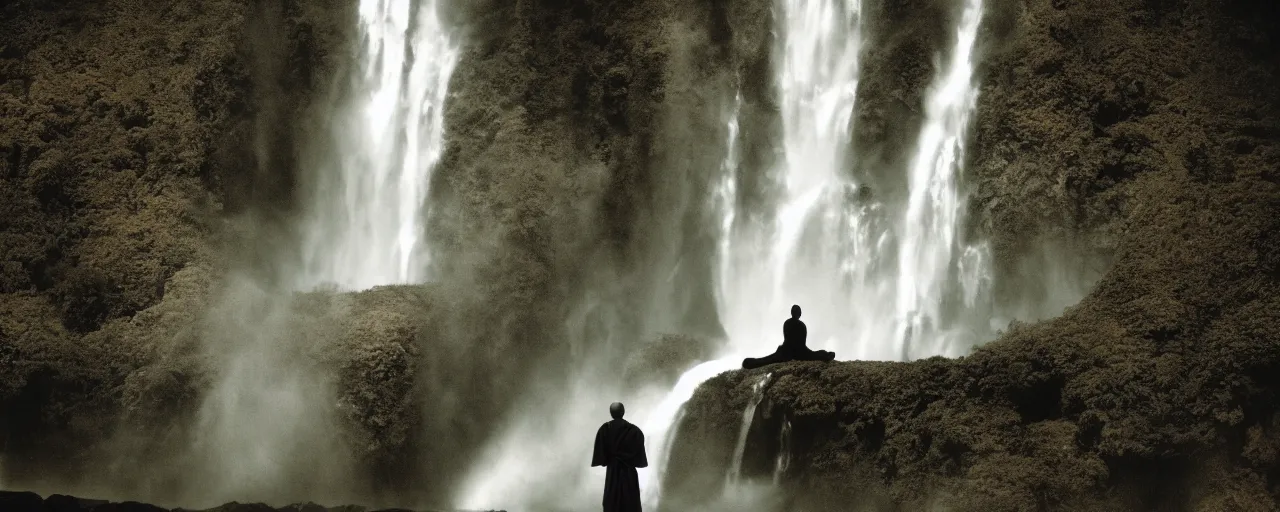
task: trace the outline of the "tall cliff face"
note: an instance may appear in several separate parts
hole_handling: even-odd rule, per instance
[[[1275,440],[1280,402],[1276,253],[1280,124],[1276,83],[1280,35],[1268,21],[1278,15],[1273,6],[1192,2],[1041,2],[997,4],[988,21],[989,37],[971,181],[977,189],[977,228],[990,228],[1009,292],[1048,269],[1032,249],[1043,243],[1065,253],[1113,261],[1089,295],[1059,318],[1032,325],[1014,324],[999,339],[958,360],[929,359],[910,363],[797,363],[776,367],[751,424],[740,469],[746,478],[771,479],[778,454],[791,457],[776,498],[790,510],[881,509],[1030,510],[1272,510],[1280,497]],[[675,444],[667,483],[672,510],[717,502],[730,468],[744,409],[763,370],[728,373],[705,384],[690,401]],[[790,435],[780,441],[784,422],[789,422]]]

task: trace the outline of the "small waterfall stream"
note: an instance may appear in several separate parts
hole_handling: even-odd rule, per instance
[[[773,474],[773,483],[775,486],[779,484],[789,468],[791,461],[791,422],[789,416],[784,416],[782,424],[779,433],[778,443],[779,448],[778,453],[775,459],[775,466]]]
[[[759,378],[753,385],[753,395],[744,410],[742,424],[740,428],[726,480],[726,486],[736,485],[740,479],[747,438],[754,418],[756,410],[764,395],[764,390],[772,377],[772,373],[767,373]]]
[[[640,484],[643,502],[654,508],[660,498],[661,486],[661,476],[665,471],[674,435],[674,427],[678,425],[685,404],[692,396],[697,387],[719,374],[736,368],[741,363],[728,360],[715,360],[698,365],[682,375],[672,391],[667,394],[649,416],[642,426],[647,439],[652,443],[647,446],[651,459],[651,470],[640,473]]]

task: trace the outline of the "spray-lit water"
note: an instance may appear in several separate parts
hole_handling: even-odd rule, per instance
[[[657,477],[663,474],[670,456],[671,445],[674,438],[670,429],[677,425],[683,404],[691,398],[697,387],[719,374],[733,369],[737,366],[728,361],[720,360],[700,364],[682,375],[675,386],[648,416],[642,427],[650,444],[647,449],[657,456],[651,462],[651,470],[643,473],[640,481],[644,503],[654,506],[659,495],[661,482]]]
[[[956,351],[953,337],[962,334],[948,331],[943,318],[943,303],[958,282],[962,293],[964,309],[972,308],[989,284],[986,245],[962,246],[958,236],[963,201],[956,182],[963,160],[970,115],[976,104],[978,91],[973,79],[973,52],[982,15],[982,0],[967,0],[962,12],[953,49],[947,64],[929,94],[925,106],[926,119],[919,138],[917,151],[908,175],[909,197],[900,240],[896,313],[900,335],[893,337],[905,359]]]
[[[990,280],[985,246],[965,244],[959,237],[964,201],[958,183],[969,116],[976,99],[972,57],[981,8],[979,0],[968,0],[956,29],[957,38],[926,98],[926,116],[908,174],[907,204],[887,204],[866,199],[857,176],[852,175],[849,148],[863,42],[861,5],[858,0],[782,0],[775,11],[779,44],[775,57],[782,128],[782,163],[770,173],[776,191],[772,204],[763,211],[742,212],[738,199],[742,182],[737,140],[741,96],[735,100],[727,126],[728,148],[712,201],[721,211],[717,307],[728,338],[722,357],[690,369],[652,411],[640,412],[655,466],[640,472],[645,507],[654,507],[661,496],[660,479],[668,459],[674,426],[694,388],[722,371],[739,367],[743,355],[765,355],[781,342],[781,325],[792,303],[804,306],[811,348],[835,350],[841,359],[903,359],[940,354],[957,356],[977,339],[959,340],[972,324],[986,327],[987,321],[948,313],[946,304],[957,296],[964,307],[985,299]],[[494,503],[493,492],[510,489],[511,473],[505,470],[471,486],[465,506]],[[790,463],[790,452],[783,449],[775,463],[775,479],[783,477]],[[779,441],[789,443],[790,423],[784,420]],[[531,503],[513,495],[509,506]]]
[[[791,459],[791,422],[789,417],[784,417],[782,425],[779,434],[779,452],[775,458],[775,468],[773,476],[773,482],[776,486],[780,482],[790,467]]]
[[[740,213],[733,202],[722,202],[725,234],[721,247],[719,310],[734,353],[767,353],[781,341],[780,327],[791,304],[802,304],[809,329],[810,348],[835,350],[841,359],[905,359],[935,355],[960,355],[978,339],[957,339],[970,333],[968,318],[949,318],[943,304],[956,295],[967,308],[984,299],[990,280],[985,245],[966,245],[959,237],[964,201],[958,182],[970,113],[976,102],[977,90],[973,81],[973,51],[982,4],[967,2],[957,27],[955,43],[926,99],[926,116],[908,174],[907,205],[889,205],[863,198],[858,177],[849,172],[851,156],[848,152],[861,46],[860,6],[856,0],[794,0],[781,5],[779,86],[783,133],[784,164],[775,172],[779,195],[772,212],[762,223]],[[725,182],[731,194],[736,169],[729,168]]]
[[[213,319],[224,328],[207,339],[218,377],[199,414],[199,430],[193,451],[203,467],[202,491],[208,495],[268,500],[338,496],[350,479],[334,411],[334,393],[314,366],[308,344],[296,339],[296,326],[290,325],[292,292],[324,284],[352,291],[379,285],[422,281],[427,254],[423,241],[423,216],[431,170],[440,157],[443,141],[443,106],[447,85],[460,51],[442,24],[434,1],[361,0],[358,20],[361,48],[351,94],[333,121],[332,149],[337,164],[307,170],[314,187],[303,228],[304,267],[288,289],[265,289],[253,282],[232,279]]]
[[[764,390],[773,374],[771,372],[761,376],[752,386],[753,394],[744,411],[741,425],[728,472],[726,476],[726,486],[732,486],[739,483],[747,438],[754,418],[756,410],[764,395]]]
[[[215,505],[231,497],[242,500],[340,499],[348,468],[345,457],[335,456],[341,444],[331,407],[333,391],[315,368],[306,344],[291,334],[296,331],[288,298],[245,277],[232,276],[216,306],[208,314],[211,323],[219,327],[205,335],[207,358],[216,369],[216,379],[199,410],[190,454],[198,467],[191,480],[199,483],[185,498],[194,504]]]
[[[955,42],[926,99],[926,116],[908,174],[909,194],[905,207],[862,200],[857,177],[849,174],[850,121],[856,99],[861,45],[861,7],[856,0],[788,0],[781,4],[779,87],[783,130],[784,166],[775,174],[781,192],[771,216],[761,223],[738,213],[735,201],[721,199],[724,232],[721,244],[719,311],[729,337],[727,363],[750,353],[765,355],[781,342],[781,325],[791,304],[802,304],[808,321],[810,348],[835,350],[841,359],[905,359],[936,355],[958,355],[978,340],[971,333],[988,325],[976,316],[949,318],[943,304],[957,294],[966,310],[985,298],[990,286],[989,255],[984,244],[966,245],[959,238],[964,203],[958,183],[970,114],[976,103],[977,88],[973,80],[973,51],[982,12],[981,0],[967,0],[957,27]],[[782,478],[790,464],[790,420],[783,422],[774,478]],[[719,197],[733,197],[737,181],[737,159],[731,144]]]
[[[304,227],[304,272],[301,286],[333,285],[350,291],[379,285],[423,282],[429,254],[424,242],[424,218],[431,173],[444,148],[443,115],[448,83],[461,53],[455,39],[441,22],[436,1],[386,0],[360,0],[358,29],[363,51],[350,104],[335,127],[333,142],[339,155],[332,171],[318,173],[310,220]]]
[[[722,202],[723,228],[719,271],[719,312],[735,357],[754,352],[766,353],[781,342],[780,324],[791,304],[802,303],[809,315],[824,321],[810,324],[810,347],[846,349],[853,345],[836,343],[857,331],[877,324],[869,320],[878,316],[856,305],[849,285],[857,285],[875,261],[879,232],[876,206],[847,201],[856,184],[846,173],[851,122],[859,76],[859,59],[863,44],[861,7],[858,0],[793,0],[780,3],[776,12],[779,44],[775,53],[782,133],[782,164],[771,172],[778,193],[774,203],[763,216],[741,215],[735,202]],[[726,184],[736,183],[736,155],[731,151],[727,158]]]

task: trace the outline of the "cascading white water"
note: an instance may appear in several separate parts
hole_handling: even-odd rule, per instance
[[[511,426],[499,436],[500,441],[489,447],[464,484],[456,506],[468,509],[502,506],[509,507],[518,506],[531,507],[545,502],[547,494],[554,494],[560,503],[574,503],[579,495],[592,495],[598,491],[604,477],[599,470],[584,475],[583,461],[590,459],[590,445],[581,443],[581,433],[599,425],[603,397],[593,396],[588,399],[566,401],[570,406],[559,411],[555,427],[524,421]],[[739,367],[741,361],[730,358],[705,362],[686,371],[666,395],[647,396],[642,392],[628,399],[629,419],[640,425],[645,434],[650,467],[638,471],[644,506],[653,510],[660,492],[660,477],[668,461],[672,429],[678,424],[682,407],[699,385],[719,374]],[[722,204],[732,204],[735,193],[736,147],[739,130],[739,110],[743,101],[738,94],[726,120],[728,156],[720,166],[723,174],[712,199]],[[583,384],[574,391],[587,395],[591,386]],[[546,477],[547,467],[566,473]],[[546,447],[533,453],[529,446]],[[497,497],[507,497],[505,502]]]
[[[437,1],[385,0],[360,0],[359,31],[363,51],[349,108],[335,125],[334,144],[340,156],[333,171],[318,173],[309,221],[304,227],[304,271],[301,288],[328,285],[347,290],[359,290],[379,285],[422,282],[429,255],[424,244],[424,218],[431,173],[444,148],[444,105],[449,81],[460,55],[459,44],[441,20]]]
[[[821,293],[804,297],[814,304],[829,304],[833,313],[841,309],[831,283],[840,282],[848,261],[869,258],[862,248],[872,233],[862,215],[850,215],[843,201],[852,184],[842,174],[858,78],[858,62],[861,49],[861,8],[858,0],[784,0],[779,6],[779,76],[784,134],[784,165],[775,174],[783,191],[774,211],[761,222],[753,216],[738,215],[738,114],[742,101],[739,93],[728,125],[730,138],[714,203],[722,213],[717,275],[719,312],[729,338],[725,357],[690,370],[701,371],[713,364],[728,369],[738,368],[744,355],[754,351],[766,351],[781,342],[780,322],[775,313],[788,310],[796,289]],[[660,479],[666,467],[658,467],[645,486],[645,506],[655,506],[660,499]],[[671,443],[671,424],[662,422],[667,416],[657,416],[646,426],[649,431],[660,432],[665,446]],[[679,409],[691,394],[672,392],[663,403]],[[806,241],[837,244],[836,251],[807,251]],[[840,332],[834,326],[817,332]]]
[[[961,286],[965,308],[971,308],[989,284],[986,244],[962,246],[958,236],[963,199],[956,183],[962,165],[970,115],[976,105],[978,90],[974,81],[974,48],[983,8],[981,0],[967,0],[962,11],[949,61],[931,89],[925,105],[926,118],[919,139],[916,153],[908,176],[909,196],[900,236],[896,307],[899,335],[894,338],[904,358],[924,357],[947,352],[957,332],[942,325],[942,303],[953,283]]]
[[[691,369],[682,376],[672,390],[647,417],[647,421],[641,426],[647,437],[652,443],[646,448],[656,455],[651,464],[651,470],[642,473],[640,482],[644,503],[654,508],[660,492],[661,481],[658,477],[664,473],[670,454],[671,445],[674,440],[672,428],[677,425],[682,407],[689,399],[698,386],[717,375],[736,367],[732,362],[720,360],[703,363]]]
[[[719,309],[734,356],[767,353],[781,341],[780,327],[791,304],[801,304],[809,329],[810,348],[835,350],[841,359],[906,359],[936,355],[958,355],[970,346],[955,341],[968,327],[947,324],[942,305],[949,295],[958,291],[966,308],[983,299],[990,282],[985,244],[965,245],[959,236],[965,202],[957,183],[970,114],[976,102],[977,90],[973,81],[973,50],[981,14],[981,2],[967,1],[957,27],[955,43],[926,100],[926,116],[908,174],[907,205],[889,205],[860,199],[858,178],[848,173],[850,126],[858,80],[858,56],[861,46],[860,7],[856,0],[790,0],[781,5],[779,87],[783,130],[784,165],[775,173],[781,193],[766,222],[751,222],[728,201],[722,213],[727,229],[721,248]]]
[[[734,202],[726,202],[722,211],[725,225],[721,247],[719,311],[730,340],[730,350],[736,358],[748,352],[768,351],[781,342],[780,323],[792,303],[805,302],[809,312],[826,319],[847,319],[854,308],[842,287],[843,269],[849,262],[867,259],[864,248],[873,234],[863,217],[846,214],[845,194],[853,184],[844,173],[862,47],[861,8],[858,0],[785,0],[778,5],[777,87],[779,91],[783,129],[783,165],[773,173],[781,193],[772,212],[766,214],[763,220],[738,213]],[[849,333],[853,325],[829,323],[810,325],[811,345],[821,345],[839,333]],[[735,153],[729,152],[726,174],[737,173]]]
[[[734,104],[728,118],[727,127],[726,154],[720,169],[721,177],[715,188],[714,206],[722,212],[718,249],[719,267],[721,273],[731,264],[731,235],[736,221],[739,160],[738,149],[741,109],[743,98],[740,90],[735,95]]]

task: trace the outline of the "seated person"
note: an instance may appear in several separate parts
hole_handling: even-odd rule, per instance
[[[806,345],[807,335],[807,328],[803,322],[799,320],[801,309],[798,305],[793,305],[791,309],[791,318],[785,321],[783,326],[784,334],[784,341],[773,354],[760,358],[746,358],[743,362],[743,368],[748,369],[757,368],[771,364],[790,361],[832,361],[835,357],[835,353],[823,350],[817,351],[810,350]]]

